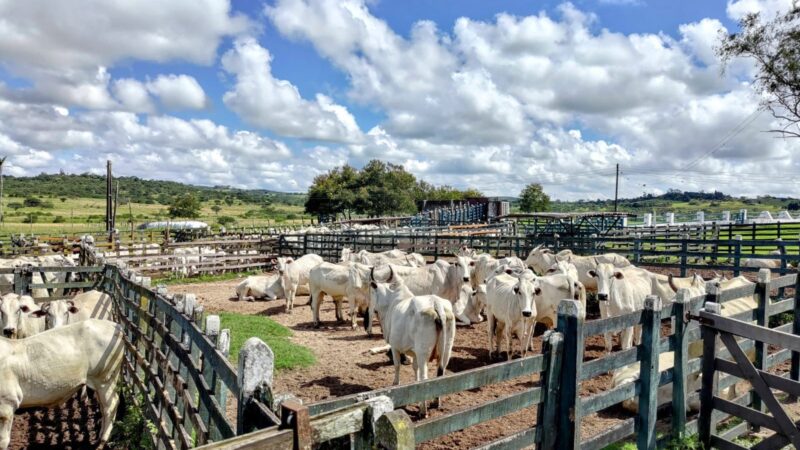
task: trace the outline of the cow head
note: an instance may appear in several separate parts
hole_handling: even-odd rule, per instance
[[[21,296],[11,293],[3,296],[0,300],[0,326],[2,326],[2,332],[4,337],[12,339],[16,338],[23,323],[27,320],[31,320],[28,315],[38,309],[35,305],[31,297]]]
[[[291,257],[279,257],[276,261],[277,269],[280,276],[284,275],[289,265],[293,263],[293,258]]]
[[[623,279],[623,274],[615,268],[612,264],[606,263],[597,264],[596,268],[587,272],[587,276],[597,279],[597,299],[600,301],[608,301],[611,292],[612,282],[614,279]]]
[[[532,249],[525,261],[526,266],[538,274],[544,274],[552,265],[556,260],[555,256],[549,248],[542,248],[542,244]]]
[[[50,329],[68,325],[71,322],[72,316],[79,312],[79,308],[75,306],[74,302],[70,300],[59,300],[45,303],[40,310],[32,312],[31,317],[45,317],[47,322],[47,328]]]
[[[517,281],[513,288],[513,292],[518,298],[522,316],[526,318],[535,317],[537,312],[534,297],[541,294],[540,282],[529,269],[518,275]]]
[[[470,283],[470,278],[471,272],[475,265],[475,263],[473,259],[469,257],[456,255],[457,260],[454,265],[455,269],[457,273],[459,279],[466,283]]]

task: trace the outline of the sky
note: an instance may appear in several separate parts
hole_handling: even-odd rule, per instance
[[[615,165],[621,167],[620,196],[631,197],[670,189],[720,191],[736,195],[799,195],[800,139],[786,139],[765,131],[777,126],[770,113],[759,110],[760,99],[750,84],[756,69],[750,60],[733,60],[723,71],[714,50],[721,34],[736,31],[739,18],[752,11],[769,18],[791,7],[792,0],[538,0],[267,0],[59,0],[0,0],[0,155],[8,155],[4,173],[19,176],[62,171],[104,173],[106,159],[113,161],[115,174],[193,183],[304,192],[316,176],[344,163],[358,167],[375,158],[399,164],[430,183],[477,188],[491,196],[517,195],[525,184],[538,181],[553,198],[567,200],[613,197]]]

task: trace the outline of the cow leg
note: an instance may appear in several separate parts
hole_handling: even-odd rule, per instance
[[[339,297],[334,297],[336,316],[337,322],[340,323],[344,322],[343,311],[342,302],[342,298],[341,296]]]
[[[489,359],[491,360],[493,355],[494,333],[494,329],[495,325],[494,321],[494,317],[491,313],[487,313],[487,321],[488,339],[488,343]]]
[[[393,384],[397,386],[400,382],[400,376],[401,358],[399,353],[393,347],[391,350],[392,360],[394,365],[395,371],[394,381]]]
[[[423,354],[416,353],[414,359],[414,363],[418,366],[416,371],[417,375],[417,381],[422,381],[427,379],[428,364],[427,364],[430,357],[430,352],[420,352]],[[420,412],[423,417],[428,417],[428,409],[427,400],[422,400],[420,407]]]
[[[286,312],[290,312],[293,310],[293,306],[297,287],[297,285],[293,285],[291,286],[290,286],[286,293],[287,298],[286,311]]]
[[[313,322],[314,328],[320,328],[319,317],[319,312],[321,300],[324,293],[320,291],[310,291]]]
[[[633,327],[628,327],[623,330],[621,334],[621,349],[624,350],[628,349],[632,347],[633,333]]]
[[[511,360],[513,353],[513,330],[511,326],[506,326],[504,332],[504,336],[507,342],[507,360]]]
[[[641,325],[637,325],[636,327],[635,325],[635,342],[637,345],[641,344],[642,340],[642,327]]]
[[[349,309],[349,313],[351,321],[351,328],[356,330],[357,326],[357,316],[356,311],[355,300],[353,297],[352,299],[348,297]]]
[[[613,343],[612,333],[606,332],[604,334],[604,338],[605,348],[607,353],[611,353],[612,349]],[[601,315],[601,319],[605,319],[609,317],[608,306],[606,301],[600,301],[599,303]]]
[[[100,441],[99,449],[104,447],[111,433],[113,424],[116,416],[116,412],[119,404],[119,397],[116,388],[118,377],[114,376],[110,380],[93,382],[89,380],[89,385],[95,392],[99,403],[102,416],[102,427],[99,435]]]
[[[8,448],[11,438],[11,433],[14,416],[14,408],[10,405],[6,404],[4,405],[0,405],[0,449],[4,450]]]

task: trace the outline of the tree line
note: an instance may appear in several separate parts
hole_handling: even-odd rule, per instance
[[[463,200],[469,198],[479,198],[484,196],[479,190],[471,188],[462,190],[446,185],[435,186],[423,180],[419,180],[402,166],[373,159],[360,170],[348,165],[337,167],[324,174],[318,175],[309,188],[305,205],[306,212],[315,215],[333,217],[340,215],[350,218],[354,213],[373,217],[400,214],[411,214],[417,211],[417,201],[426,200]]]

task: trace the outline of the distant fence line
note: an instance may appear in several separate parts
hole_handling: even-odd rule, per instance
[[[633,263],[679,269],[683,276],[689,269],[700,269],[733,271],[736,276],[741,272],[758,271],[759,267],[745,267],[744,262],[748,259],[770,260],[774,265],[770,271],[785,275],[790,269],[790,263],[800,261],[800,241],[788,241],[769,239],[746,240],[736,236],[732,239],[707,239],[644,237],[581,237],[563,238],[559,237],[485,236],[458,236],[376,235],[304,234],[278,237],[274,253],[283,256],[301,256],[308,253],[315,253],[330,261],[338,261],[344,246],[356,251],[364,250],[376,252],[398,249],[418,253],[434,259],[452,256],[463,245],[496,256],[517,256],[524,259],[536,245],[546,245],[557,251],[568,248],[580,255],[593,255],[611,252],[616,252],[627,256]],[[781,254],[769,254],[774,250]]]

